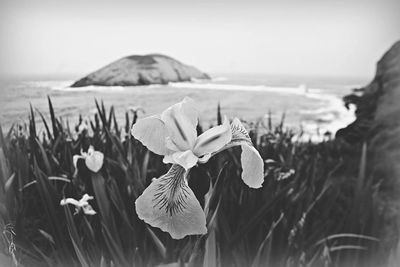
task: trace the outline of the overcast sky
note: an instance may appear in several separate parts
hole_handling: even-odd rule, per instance
[[[0,74],[7,75],[53,76],[64,75],[81,76],[117,59],[130,54],[163,53],[211,73],[220,72],[361,77],[371,77],[375,70],[375,62],[396,40],[400,40],[400,0],[349,0],[345,1],[303,0],[258,1],[254,0],[236,1],[199,0],[195,1],[159,0],[126,1],[76,0],[63,1],[51,0],[0,0]]]

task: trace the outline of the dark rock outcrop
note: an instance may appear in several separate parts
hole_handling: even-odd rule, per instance
[[[138,55],[125,57],[118,60],[86,76],[72,84],[71,87],[79,87],[91,85],[108,86],[130,86],[156,84],[166,84],[170,82],[175,82],[190,81],[194,79],[207,79],[211,78],[207,74],[203,73],[194,67],[186,65],[170,57],[159,54],[150,54],[142,56]]]
[[[386,241],[390,240],[395,241],[400,229],[400,41],[398,41],[387,51],[377,64],[376,75],[370,84],[363,88],[355,90],[353,94],[344,98],[345,104],[356,104],[356,121],[347,127],[338,131],[336,137],[343,138],[349,142],[354,142],[359,141],[366,142],[368,146],[368,158],[367,170],[368,176],[376,181],[380,184],[379,200],[384,211],[384,215],[387,226],[382,231],[382,241]]]
[[[382,135],[389,130],[400,130],[400,115],[400,40],[391,47],[377,63],[377,69],[375,77],[370,84],[363,88],[354,89],[354,93],[343,97],[346,106],[352,104],[356,104],[356,121],[345,128],[338,131],[337,136],[345,138],[352,138],[348,135],[356,135],[360,141],[364,141],[368,140],[378,142],[378,139],[382,139]]]

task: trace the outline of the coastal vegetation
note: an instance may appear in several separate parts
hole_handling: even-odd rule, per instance
[[[319,143],[298,141],[301,134],[285,127],[284,115],[279,123],[269,119],[244,123],[254,146],[264,161],[264,181],[261,189],[249,188],[241,178],[240,147],[232,147],[211,158],[207,163],[192,168],[187,181],[205,212],[207,234],[190,236],[176,241],[168,234],[141,221],[135,210],[135,201],[154,179],[168,172],[169,166],[162,163],[162,157],[151,152],[130,134],[131,128],[137,122],[139,115],[135,110],[126,112],[124,125],[119,124],[112,106],[107,110],[103,102],[94,101],[98,112],[90,119],[80,118],[75,124],[56,115],[50,98],[48,100],[50,117],[43,115],[40,110],[30,107],[30,120],[24,125],[15,125],[6,131],[0,130],[0,205],[2,234],[1,251],[9,257],[10,264],[17,266],[268,266],[387,266],[395,264],[400,254],[391,250],[396,245],[381,239],[382,229],[385,225],[385,210],[379,198],[382,187],[367,165],[368,142],[349,143],[342,139],[327,138]],[[100,171],[81,160],[74,162],[74,154],[84,158],[95,151],[104,154]],[[223,117],[218,107],[216,111],[217,124],[221,126]],[[196,128],[199,134],[206,130],[200,126]],[[43,130],[39,131],[38,122]]]

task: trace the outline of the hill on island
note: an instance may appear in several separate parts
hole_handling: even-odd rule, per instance
[[[71,87],[80,87],[92,85],[107,86],[130,86],[156,84],[166,84],[170,82],[182,82],[191,81],[194,79],[207,79],[211,78],[207,74],[200,71],[196,68],[182,63],[168,56],[157,54],[151,54],[147,55],[133,55],[122,58],[80,79],[71,85]]]

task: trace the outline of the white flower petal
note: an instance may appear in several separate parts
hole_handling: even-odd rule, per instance
[[[242,174],[242,178],[245,184],[252,188],[257,188],[261,187],[264,180],[264,162],[259,153],[254,147],[252,143],[249,135],[247,131],[242,124],[239,119],[235,118],[232,122],[230,127],[232,136],[231,141],[221,150],[235,146],[241,146],[242,150],[241,156]]]
[[[85,157],[89,155],[88,154],[89,151],[94,150],[92,146],[91,145],[88,149],[88,152],[85,152],[84,152],[82,148],[81,148],[80,152],[82,157],[87,158]]]
[[[185,151],[177,151],[170,154],[164,156],[163,161],[163,163],[167,164],[171,163],[174,164],[178,164],[187,170],[191,168],[196,165],[199,159],[197,156],[195,156],[191,150],[187,150]]]
[[[88,205],[88,201],[91,200],[95,199],[92,197],[94,196],[89,196],[88,194],[84,194],[80,200],[79,199],[80,206],[83,206]]]
[[[132,127],[131,134],[151,151],[157,154],[162,155],[166,155],[168,152],[165,141],[168,136],[168,132],[166,127],[163,121],[159,118],[155,116],[150,117],[138,120]]]
[[[88,169],[95,173],[99,171],[101,168],[103,164],[104,159],[104,155],[103,153],[98,151],[95,151],[93,152],[85,158],[85,162]]]
[[[80,208],[84,206],[89,205],[89,203],[88,202],[83,200],[79,200],[78,207]]]
[[[202,134],[198,137],[195,145],[193,150],[195,154],[200,157],[206,154],[215,152],[222,148],[231,141],[232,135],[231,128],[228,119],[225,117],[223,124],[212,128],[208,130]]]
[[[89,205],[86,205],[82,206],[83,212],[87,215],[95,215],[96,213],[97,212],[93,210],[92,206],[88,204]]]
[[[94,147],[91,145],[90,145],[87,151],[87,156],[88,156],[92,155],[95,151]],[[85,154],[81,152],[83,156]]]
[[[198,123],[198,110],[196,109],[196,105],[194,100],[193,99],[189,97],[186,97],[182,100],[181,105],[181,109],[182,111],[189,120],[192,125],[196,128]]]
[[[79,155],[74,155],[73,158],[73,164],[76,170],[77,167],[77,163],[79,159],[83,159],[86,157]]]
[[[78,134],[80,134],[84,131],[87,131],[89,129],[88,125],[86,121],[82,121],[80,125],[79,123],[78,130]]]
[[[137,215],[147,223],[154,227],[158,227],[163,231],[167,232],[175,239],[181,239],[187,235],[204,234],[207,232],[205,215],[200,205],[193,192],[189,187],[185,179],[185,171],[180,165],[173,165],[168,173],[158,179],[153,180],[149,187],[147,187],[141,196],[135,202]]]
[[[89,194],[84,194],[81,199],[81,201],[85,201],[92,200],[95,198],[92,196],[87,195]]]
[[[245,184],[252,188],[260,188],[264,180],[264,163],[258,151],[252,146],[246,144],[242,144],[241,147],[242,151],[241,156],[242,174],[242,178]]]
[[[79,207],[79,201],[72,198],[65,198],[67,199],[63,199],[60,201],[60,205],[63,206],[69,204],[71,204],[77,207]]]
[[[172,156],[172,154],[168,154],[170,155],[165,155],[163,158],[163,163],[168,164],[173,163],[171,164],[175,164],[175,162]]]
[[[161,119],[165,124],[169,131],[169,135],[178,148],[182,151],[187,150],[192,148],[196,140],[197,134],[196,128],[198,121],[198,115],[193,102],[190,98],[185,98],[183,101],[172,106],[165,110],[161,115]]]
[[[202,164],[206,163],[210,159],[212,155],[211,153],[208,153],[206,154],[200,158],[199,158],[198,162]]]
[[[172,154],[173,163],[179,164],[181,166],[186,170],[188,170],[197,164],[198,159],[199,158],[195,156],[191,150],[187,150],[187,151],[180,152],[176,152]]]
[[[168,136],[165,140],[165,145],[168,150],[169,153],[180,151],[179,147],[175,144],[171,138],[171,137]]]

